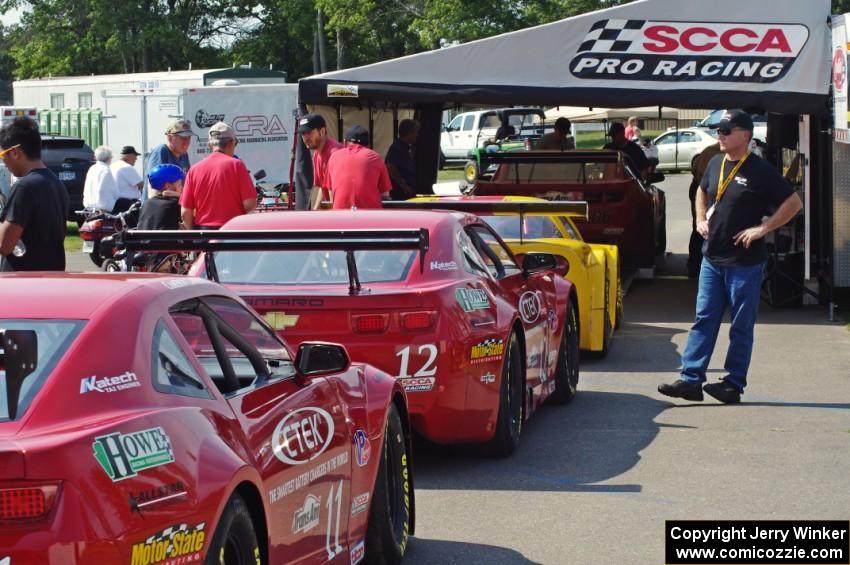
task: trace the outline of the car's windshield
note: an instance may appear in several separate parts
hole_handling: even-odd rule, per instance
[[[627,175],[621,162],[612,160],[596,162],[543,162],[531,163],[527,162],[507,163],[502,163],[494,175],[492,181],[498,183],[549,183],[553,182],[576,183],[580,184],[614,182],[628,179]]]
[[[1,319],[0,324],[0,330],[34,330],[37,338],[37,364],[35,370],[24,379],[18,400],[16,419],[20,419],[31,403],[34,398],[42,388],[58,362],[74,340],[79,334],[86,322],[77,320],[39,320]],[[0,362],[0,422],[9,420],[7,389],[7,377],[4,365]]]
[[[563,236],[555,224],[550,218],[542,216],[524,216],[522,219],[522,226],[520,226],[520,216],[516,215],[510,216],[483,216],[482,219],[486,222],[504,239],[522,239],[562,238]]]
[[[349,283],[346,253],[341,251],[259,251],[241,252],[216,252],[215,262],[220,282],[232,284],[267,284],[300,285],[345,284]],[[361,250],[354,253],[359,280],[362,284],[405,280],[417,253],[411,250]]]

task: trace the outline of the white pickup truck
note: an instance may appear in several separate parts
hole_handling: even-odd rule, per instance
[[[443,127],[440,144],[441,150],[441,162],[448,161],[466,161],[471,151],[482,146],[489,139],[495,137],[498,129],[503,123],[512,127],[515,136],[528,136],[539,137],[543,132],[543,121],[545,117],[542,110],[535,108],[501,108],[466,112],[456,115],[447,126]]]

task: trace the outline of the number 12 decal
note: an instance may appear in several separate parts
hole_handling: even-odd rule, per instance
[[[424,377],[434,376],[437,370],[435,365],[437,357],[438,349],[435,344],[426,344],[418,346],[417,354],[421,356],[427,353],[428,357],[419,370],[413,376],[408,373],[411,346],[406,346],[395,355],[401,358],[400,369],[397,378]]]

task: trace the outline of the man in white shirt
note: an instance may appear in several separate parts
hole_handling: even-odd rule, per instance
[[[86,176],[83,193],[83,205],[87,208],[93,208],[109,212],[113,211],[117,198],[117,187],[109,165],[112,158],[112,152],[110,148],[104,146],[100,146],[95,149],[94,154],[96,161],[89,169]]]
[[[141,198],[141,190],[144,184],[141,176],[134,166],[139,155],[133,146],[124,146],[121,151],[119,159],[113,162],[110,166],[116,184],[117,192],[117,200],[114,208],[114,212],[122,212],[129,208],[133,203]]]

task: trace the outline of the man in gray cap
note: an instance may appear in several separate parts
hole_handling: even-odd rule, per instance
[[[156,146],[151,152],[146,163],[146,171],[150,171],[159,164],[173,164],[178,166],[186,173],[189,169],[190,165],[188,153],[192,138],[194,134],[189,121],[185,119],[178,119],[171,122],[165,131],[166,143]],[[156,195],[156,190],[149,194],[150,188],[142,192],[142,202],[146,201],[147,197]]]
[[[308,207],[306,195],[300,194],[296,195],[296,205],[299,210],[304,210],[312,208],[317,208],[322,200],[330,200],[331,182],[328,175],[328,165],[331,155],[338,150],[343,148],[342,144],[328,136],[326,123],[323,117],[318,114],[311,113],[303,116],[299,119],[297,130],[306,146],[313,151],[312,161],[313,167],[313,176],[312,189],[309,199],[310,203]]]
[[[232,218],[252,211],[257,205],[257,193],[249,173],[243,162],[234,156],[238,140],[235,132],[231,126],[223,122],[219,122],[210,127],[208,144],[212,152],[189,170],[180,199],[181,215],[185,229],[218,229]]]

